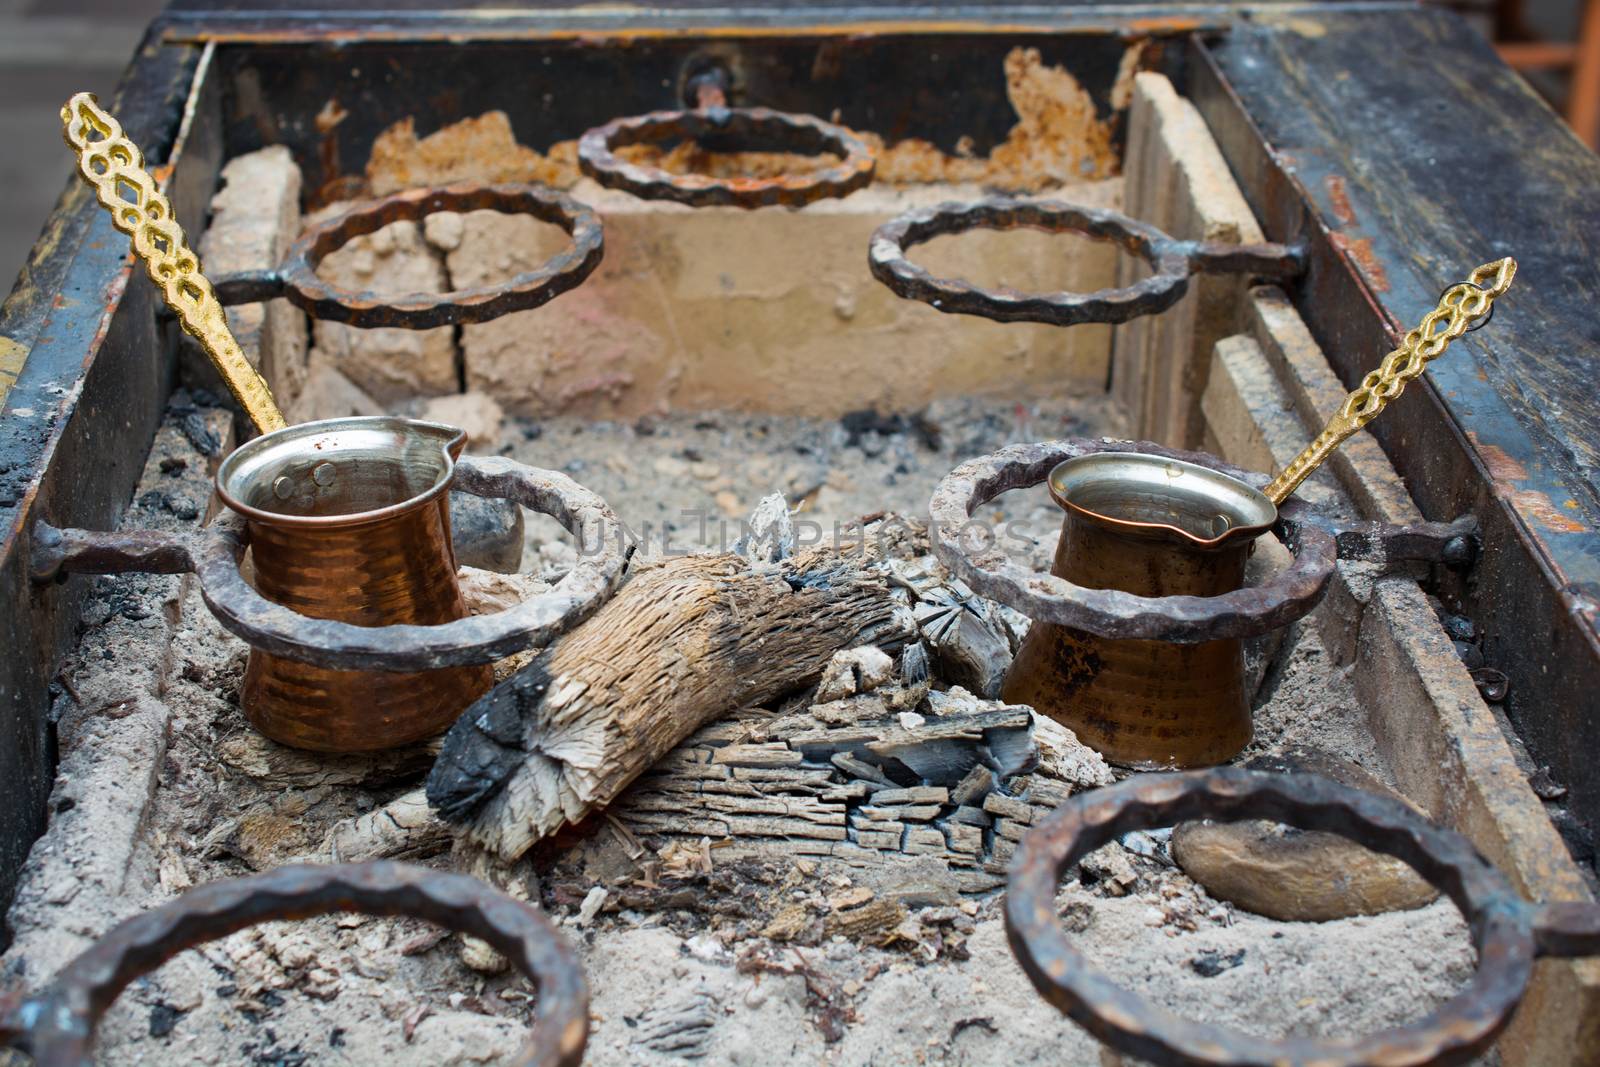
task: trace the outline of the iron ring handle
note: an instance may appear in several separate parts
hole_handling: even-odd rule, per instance
[[[293,243],[283,264],[271,271],[249,271],[219,276],[213,285],[220,302],[229,305],[285,297],[317,320],[340,322],[361,328],[386,327],[417,329],[488,321],[511,312],[536,308],[583,282],[603,257],[603,233],[599,217],[591,208],[566,195],[533,185],[461,183],[442,187],[413,189],[361,205],[307,230]],[[370,234],[398,220],[418,221],[437,212],[469,212],[479,210],[528,215],[559,226],[571,236],[571,245],[535,270],[520,273],[502,283],[439,294],[423,293],[389,298],[336,286],[317,276],[316,267],[323,258],[356,237]]]
[[[591,616],[621,584],[628,556],[620,521],[600,497],[561,473],[528,467],[501,457],[467,457],[457,462],[454,488],[479,496],[516,500],[518,504],[556,519],[581,542],[578,563],[549,591],[498,612],[432,625],[400,624],[372,627],[306,616],[263,597],[244,581],[238,564],[248,543],[246,522],[232,514],[216,519],[195,563],[202,596],[223,627],[262,651],[325,667],[364,670],[411,671],[489,663],[526,649],[544,645]]]
[[[621,524],[604,500],[562,473],[533,468],[502,457],[466,457],[456,462],[454,488],[479,496],[506,499],[556,519],[580,540],[579,562],[552,589],[502,611],[435,625],[402,624],[372,627],[307,616],[265,598],[244,580],[239,564],[248,543],[247,525],[238,515],[224,514],[199,534],[170,534],[145,531],[103,533],[35,526],[32,569],[35,580],[47,580],[61,573],[196,572],[204,602],[226,629],[263,651],[323,667],[401,672],[488,663],[529,648],[543,646],[589,617],[621,584],[630,554]]]
[[[1086,323],[1121,323],[1168,309],[1185,295],[1191,275],[1198,272],[1241,272],[1284,281],[1303,272],[1303,253],[1297,248],[1271,244],[1233,245],[1178,240],[1150,225],[1115,211],[1056,201],[1037,201],[1000,197],[968,203],[949,202],[903,214],[876,229],[869,246],[869,268],[873,276],[902,298],[922,301],[943,312],[975,315],[1003,322],[1029,321],[1064,326]],[[936,236],[961,233],[976,228],[1007,230],[1023,227],[1074,233],[1115,243],[1146,263],[1153,273],[1133,284],[1086,293],[1064,292],[1031,294],[1008,288],[984,289],[964,279],[939,278],[907,258],[907,250]]]
[[[1507,1023],[1523,994],[1536,956],[1600,950],[1600,915],[1593,906],[1529,906],[1460,834],[1434,825],[1401,802],[1342,786],[1316,775],[1267,773],[1226,767],[1206,771],[1143,775],[1070,799],[1023,838],[1009,872],[1005,909],[1008,937],[1014,953],[1041,996],[1105,1043],[1125,1053],[1171,1067],[1351,1067],[1378,1063],[1398,1067],[1461,1063],[1488,1047]],[[1194,818],[1226,822],[1268,818],[1302,829],[1332,832],[1401,859],[1453,900],[1469,924],[1480,963],[1470,983],[1452,999],[1418,1022],[1358,1038],[1325,1041],[1302,1038],[1270,1040],[1179,1017],[1123,989],[1089,966],[1059,925],[1054,902],[1060,877],[1085,854],[1129,831],[1167,826]]]
[[[192,889],[168,903],[123,921],[68,964],[42,994],[26,999],[0,1020],[0,1035],[28,1050],[39,1067],[90,1067],[96,1024],[127,985],[182,951],[267,921],[303,919],[338,912],[419,918],[484,940],[506,955],[538,988],[535,1023],[525,1042],[507,1062],[522,1067],[575,1067],[580,1063],[588,1035],[588,992],[579,959],[540,909],[510,897],[471,877],[386,860],[356,865],[290,865],[256,876],[215,882]]]
[[[1109,639],[1131,638],[1185,643],[1256,636],[1303,618],[1320,600],[1335,569],[1338,548],[1334,536],[1310,520],[1315,513],[1295,498],[1280,508],[1276,531],[1293,553],[1295,561],[1264,584],[1210,597],[1186,596],[1144,597],[1112,589],[1091,589],[1011,563],[995,544],[970,546],[968,533],[976,527],[971,513],[1005,491],[1039,485],[1061,460],[1102,451],[1136,451],[1184,460],[1214,469],[1257,487],[1266,477],[1228,465],[1209,455],[1105,439],[1072,438],[1051,442],[1014,445],[960,465],[938,484],[930,502],[932,550],[938,559],[976,592],[1040,621],[1070,626]]]
[[[599,183],[647,199],[669,200],[693,206],[728,206],[748,208],[779,205],[796,208],[820,199],[844,196],[871,183],[876,163],[872,149],[859,135],[842,126],[808,115],[787,113],[765,108],[708,107],[694,110],[660,111],[616,120],[583,133],[578,144],[580,170]],[[674,174],[660,168],[625,162],[615,155],[617,147],[682,139],[700,139],[710,135],[728,135],[807,154],[831,152],[843,158],[839,164],[818,171],[767,178],[720,178],[699,174]]]

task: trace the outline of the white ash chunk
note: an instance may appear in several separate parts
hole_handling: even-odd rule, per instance
[[[1071,729],[1034,711],[1033,716],[1033,736],[1039,755],[1038,772],[1048,777],[1069,783],[1080,788],[1089,788],[1112,784],[1114,778],[1110,768],[1101,754],[1081,742]]]
[[[942,585],[946,579],[947,573],[934,557],[930,555],[911,560],[889,559],[886,564],[891,584],[907,590],[917,599],[921,599],[924,594]]]
[[[340,821],[329,829],[315,853],[305,859],[317,862],[363,862],[374,859],[426,857],[448,849],[453,841],[449,827],[429,809],[423,790],[419,787],[400,795],[387,804],[372,811]]]
[[[833,726],[841,726],[863,721],[872,721],[887,717],[889,709],[882,697],[876,694],[860,694],[854,696],[812,705],[808,712],[817,722]]]
[[[952,715],[974,714],[984,710],[988,706],[999,706],[994,702],[983,700],[960,685],[956,685],[944,690],[932,690],[927,695],[927,704],[933,714],[940,717]]]
[[[577,925],[583,926],[589,924],[597,916],[607,900],[609,893],[607,889],[601,886],[595,886],[589,890],[580,906],[576,921]]]
[[[551,584],[536,575],[524,573],[507,574],[464,566],[458,569],[458,579],[465,604],[470,613],[476,615],[491,614],[511,608],[550,590]]]
[[[828,703],[861,693],[866,693],[886,685],[894,679],[895,662],[877,646],[863,646],[835,653],[825,669],[817,690],[816,699],[819,703]]]
[[[752,511],[743,531],[732,547],[732,552],[754,560],[776,563],[793,555],[796,548],[796,538],[786,497],[782,492],[775,492],[763,498]]]

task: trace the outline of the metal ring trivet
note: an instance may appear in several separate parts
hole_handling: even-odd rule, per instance
[[[536,1021],[526,1040],[506,1063],[523,1067],[575,1067],[581,1061],[588,1034],[588,994],[582,969],[574,952],[539,909],[512,898],[471,877],[388,861],[357,865],[292,865],[252,877],[215,882],[190,890],[173,901],[122,922],[66,966],[43,993],[27,999],[0,1020],[0,1035],[27,1051],[40,1067],[89,1067],[96,1024],[126,986],[180,952],[267,921],[303,919],[338,912],[419,918],[488,942],[537,985]]]
[[[875,230],[868,250],[871,274],[901,297],[927,302],[940,311],[976,315],[1004,322],[1030,321],[1064,326],[1085,323],[1120,323],[1166,310],[1183,297],[1193,273],[1245,273],[1271,280],[1288,280],[1304,272],[1304,255],[1298,248],[1276,244],[1236,245],[1179,240],[1150,225],[1115,211],[1060,202],[994,198],[970,203],[951,202],[902,214]],[[1085,294],[1069,292],[1026,294],[1010,288],[984,289],[964,279],[940,279],[906,258],[907,249],[937,236],[962,233],[975,228],[1007,230],[1022,227],[1076,233],[1115,243],[1144,261],[1154,273],[1130,285]]]
[[[1338,550],[1334,536],[1311,521],[1311,508],[1293,498],[1280,507],[1275,531],[1295,556],[1293,563],[1264,584],[1210,597],[1188,596],[1144,597],[1117,590],[1086,588],[1050,574],[1032,571],[1009,561],[994,540],[972,546],[970,534],[989,529],[971,518],[974,510],[1004,492],[1039,485],[1060,461],[1096,452],[1133,451],[1184,460],[1219,471],[1259,488],[1267,477],[1230,466],[1207,454],[1165,449],[1148,443],[1076,438],[1050,442],[1014,445],[961,464],[938,484],[930,502],[932,550],[938,559],[976,592],[1040,621],[1070,626],[1106,638],[1129,638],[1187,642],[1255,636],[1299,620],[1318,603],[1335,569]]]
[[[467,457],[457,462],[453,488],[479,496],[513,500],[522,506],[553,517],[579,539],[578,562],[552,589],[505,610],[436,625],[402,624],[372,627],[307,616],[265,598],[246,583],[238,566],[248,543],[246,522],[232,513],[220,517],[197,536],[138,531],[118,534],[36,527],[34,577],[44,580],[61,571],[95,573],[195,571],[205,602],[225,628],[262,651],[329,668],[401,672],[486,663],[546,643],[585,620],[621,585],[628,555],[623,527],[601,497],[559,472],[537,469],[500,457]]]
[[[222,304],[231,305],[285,297],[316,319],[346,323],[359,327],[395,327],[418,329],[487,321],[511,312],[535,308],[580,284],[600,262],[604,251],[601,222],[593,209],[566,195],[533,185],[461,183],[443,187],[414,189],[356,207],[305,232],[293,243],[284,262],[276,270],[240,272],[217,277],[213,285]],[[316,265],[326,256],[357,236],[368,235],[398,220],[418,221],[437,212],[470,212],[479,210],[527,215],[558,225],[571,236],[571,245],[535,270],[521,273],[502,283],[443,293],[385,297],[332,285],[317,276]]]
[[[670,200],[694,206],[731,206],[747,208],[776,205],[799,206],[824,198],[841,197],[871,183],[876,159],[868,144],[853,131],[809,115],[784,113],[766,108],[709,107],[695,110],[665,111],[618,119],[582,134],[578,152],[581,171],[604,185],[627,191],[640,198]],[[810,154],[830,152],[842,157],[840,164],[812,172],[768,178],[718,178],[700,174],[674,174],[660,168],[624,162],[614,154],[618,147],[683,139],[698,140],[710,136],[724,136],[759,143],[760,147]]]
[[[1069,800],[1025,836],[1011,865],[1005,906],[1008,935],[1014,953],[1040,994],[1103,1042],[1124,1053],[1168,1067],[1412,1067],[1463,1063],[1485,1049],[1505,1026],[1523,994],[1536,956],[1567,957],[1600,954],[1600,908],[1584,904],[1531,905],[1457,833],[1435,826],[1399,801],[1355,790],[1311,774],[1281,774],[1222,768],[1198,772],[1141,775]],[[1059,924],[1054,900],[1062,874],[1091,851],[1130,831],[1168,826],[1193,818],[1230,822],[1269,818],[1303,830],[1329,831],[1403,860],[1454,901],[1471,928],[1479,965],[1468,987],[1420,1021],[1367,1036],[1343,1040],[1264,1039],[1176,1016],[1121,988],[1087,964]]]

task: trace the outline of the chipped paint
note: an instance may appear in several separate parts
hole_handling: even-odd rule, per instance
[[[1367,237],[1353,238],[1337,232],[1329,234],[1331,242],[1343,253],[1354,262],[1370,287],[1377,292],[1387,292],[1390,288],[1388,276],[1381,259],[1373,247],[1373,240]]]
[[[1482,442],[1476,433],[1469,431],[1468,436],[1488,470],[1492,480],[1497,482],[1514,481],[1527,481],[1530,476],[1525,467],[1500,447]]]
[[[7,394],[21,372],[30,350],[28,346],[10,337],[0,336],[0,404],[3,404]]]
[[[1281,14],[1269,12],[1264,12],[1255,18],[1259,24],[1286,31],[1307,39],[1319,39],[1325,37],[1327,33],[1326,25],[1320,20],[1292,14]]]
[[[1325,177],[1324,182],[1328,193],[1330,208],[1337,219],[1346,227],[1355,224],[1355,214],[1349,196],[1346,181],[1341,175],[1330,174]]]
[[[1534,519],[1546,529],[1560,533],[1582,533],[1588,531],[1588,526],[1560,510],[1545,493],[1530,489],[1508,490],[1502,494],[1518,511]]]
[[[1489,473],[1497,496],[1504,500],[1518,512],[1545,529],[1557,533],[1587,533],[1590,527],[1567,512],[1580,509],[1578,501],[1569,497],[1558,507],[1544,491],[1510,484],[1530,480],[1530,474],[1524,465],[1497,445],[1483,443],[1475,433],[1469,431],[1468,436]]]

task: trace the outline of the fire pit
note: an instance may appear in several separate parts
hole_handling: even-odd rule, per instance
[[[385,413],[461,425],[471,438],[457,488],[547,513],[480,530],[521,573],[468,568],[460,578],[473,615],[432,636],[323,626],[257,602],[236,521],[210,515],[209,478],[240,428],[92,204],[68,198],[0,325],[28,354],[0,422],[9,657],[0,887],[10,899],[0,993],[32,993],[117,922],[208,885],[294,863],[407,860],[472,876],[548,912],[579,952],[594,999],[586,1063],[1100,1062],[1108,1053],[1036,995],[1007,947],[1001,892],[1019,843],[1074,794],[1088,805],[1123,772],[998,689],[1031,615],[1128,633],[1173,627],[1093,596],[1055,605],[1029,581],[1049,569],[1060,513],[1034,484],[1065,455],[1132,450],[1263,472],[1285,465],[1342,396],[1463,267],[1514,250],[1523,270],[1492,331],[1474,335],[1307,484],[1250,565],[1238,613],[1191,626],[1244,641],[1256,736],[1240,759],[1351,775],[1465,834],[1525,900],[1586,900],[1582,829],[1600,792],[1555,721],[1600,677],[1584,595],[1585,466],[1541,463],[1531,440],[1570,442],[1570,426],[1508,406],[1495,387],[1509,351],[1580,351],[1551,250],[1503,211],[1520,157],[1462,187],[1446,134],[1387,126],[1345,95],[1454,101],[1461,66],[1491,102],[1494,131],[1565,174],[1590,174],[1449,16],[1418,11],[1280,16],[1183,9],[1158,22],[1100,11],[920,25],[773,8],[730,28],[725,13],[683,8],[647,31],[605,12],[287,17],[177,9],[159,23],[115,107],[151,155],[251,358],[295,420]],[[1210,873],[1219,829],[1190,821],[1171,834],[1132,829],[1078,860],[1053,903],[1076,953],[1146,1000],[1261,1037],[1344,1038],[1414,1023],[1470,982],[1476,950],[1456,908],[1361,851],[1306,853],[1394,894],[1333,916],[1285,916]],[[103,1061],[464,1062],[513,1055],[550,1006],[495,946],[395,918],[327,917],[236,932],[133,983],[99,1027]],[[364,671],[494,661],[499,688],[444,745],[433,743],[330,758],[273,745],[250,731],[238,707],[245,643]],[[1591,1062],[1600,971],[1586,961],[1544,960],[1498,1047],[1503,1063]],[[662,648],[699,682],[645,686],[597,706],[693,713],[642,765],[591,760],[628,733],[559,732],[584,687],[650,677]],[[685,638],[625,622],[722,581],[760,611],[700,614]],[[826,604],[837,650],[784,636],[764,662],[748,623]],[[1452,45],[1401,71],[1371,71],[1359,47],[1380,18],[1386,33]],[[1113,244],[1028,232],[952,232],[974,221],[1055,224],[1071,221]],[[969,560],[949,539],[972,522],[996,548]],[[709,584],[687,551],[732,551]],[[997,288],[1098,299],[995,302]],[[607,522],[600,552],[578,533],[591,512]]]

